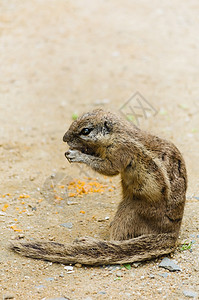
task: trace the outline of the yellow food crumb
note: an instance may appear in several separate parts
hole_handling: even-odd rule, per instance
[[[3,198],[7,196],[11,196],[11,194],[9,193],[4,194],[2,196]]]
[[[80,213],[85,214],[85,211],[81,210]]]
[[[17,232],[22,232],[22,230],[17,228],[17,227],[18,226],[14,225],[9,226],[12,227],[10,228]]]
[[[19,196],[19,199],[26,198],[30,198],[30,195],[24,194],[23,194]]]
[[[58,200],[63,200],[63,198],[56,195],[55,194],[55,199]]]
[[[93,193],[103,193],[106,186],[96,181],[92,181],[88,183],[84,182],[86,181],[77,180],[73,180],[75,181],[71,181],[68,186],[68,190],[73,190],[69,193],[69,197],[73,197],[86,194]]]
[[[69,197],[73,197],[76,196],[76,193],[69,193]]]
[[[2,209],[3,212],[5,212],[9,205],[7,202],[6,205],[5,203]]]

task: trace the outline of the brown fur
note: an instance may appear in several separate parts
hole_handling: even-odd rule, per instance
[[[85,163],[99,173],[110,176],[121,174],[121,179],[123,198],[111,224],[110,235],[110,241],[102,241],[89,238],[84,238],[65,245],[49,242],[26,242],[22,243],[17,242],[12,245],[12,249],[26,256],[64,263],[80,263],[93,265],[131,262],[149,259],[174,251],[183,215],[187,182],[186,170],[183,158],[178,149],[171,143],[145,132],[114,114],[99,109],[85,114],[72,123],[69,129],[65,134],[63,140],[68,143],[70,148],[65,154],[66,158],[71,162]]]

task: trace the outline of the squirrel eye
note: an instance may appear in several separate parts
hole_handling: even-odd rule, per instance
[[[94,129],[92,128],[83,128],[80,133],[80,135],[87,135]]]

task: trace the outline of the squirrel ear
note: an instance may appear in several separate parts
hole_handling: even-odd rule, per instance
[[[107,120],[104,122],[104,128],[105,128],[107,132],[111,132],[111,131],[113,127],[113,125],[111,121]]]

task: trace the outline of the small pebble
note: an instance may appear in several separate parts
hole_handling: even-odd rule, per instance
[[[69,201],[68,199],[67,204],[68,205],[77,205],[78,203],[79,202]]]
[[[72,222],[66,222],[68,223],[64,223],[60,224],[60,226],[70,229],[72,229],[73,225]]]
[[[131,265],[135,268],[137,268],[141,263],[139,261],[138,263],[134,263]]]
[[[72,271],[73,269],[73,267],[71,266],[64,266],[64,269],[67,271]]]
[[[102,294],[102,295],[107,293],[105,291],[101,291],[99,292],[98,293],[98,294]]]
[[[120,268],[120,265],[110,265],[106,267],[108,268],[108,269],[112,271],[113,271]]]
[[[33,216],[33,213],[29,212],[27,212],[27,216]]]
[[[120,271],[117,271],[116,274],[117,277],[122,277],[123,275],[124,274]]]
[[[46,287],[43,285],[38,285],[40,286],[34,286],[36,287],[34,288],[41,289]]]
[[[75,267],[80,268],[83,266],[79,263],[77,263],[76,262]]]
[[[47,281],[54,281],[54,278],[53,277],[49,277],[49,278],[44,279]]]
[[[190,237],[195,238],[195,234],[190,234]]]
[[[74,272],[73,267],[71,266],[65,266],[64,268],[67,272],[69,274]]]
[[[160,262],[159,267],[160,267],[164,268],[172,272],[177,271],[181,271],[181,268],[172,260],[166,257]]]
[[[25,237],[25,235],[23,234],[18,234],[18,238],[21,239]]]
[[[198,294],[195,292],[188,290],[183,290],[183,293],[185,297],[194,298],[196,298]]]
[[[159,273],[158,275],[164,278],[167,278],[168,277],[168,273],[164,272],[166,273]]]

